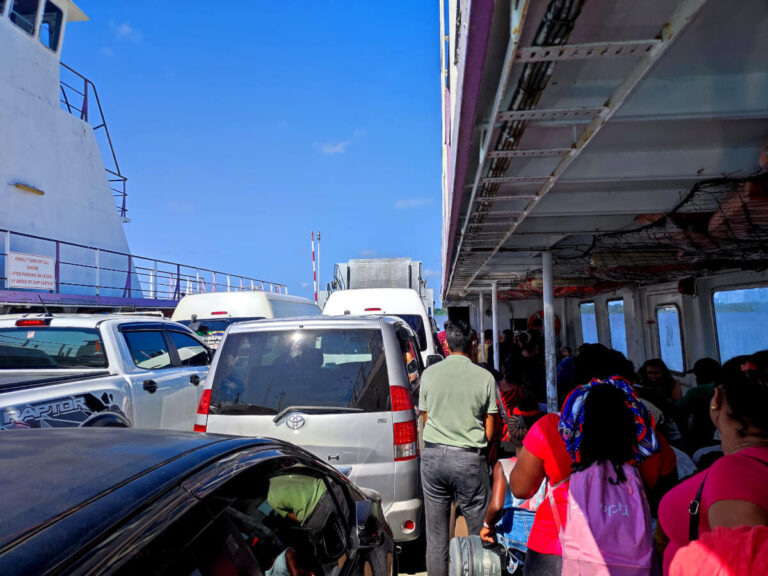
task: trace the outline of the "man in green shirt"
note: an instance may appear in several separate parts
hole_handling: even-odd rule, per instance
[[[495,381],[490,372],[472,363],[468,356],[471,346],[471,332],[465,323],[458,321],[446,325],[446,341],[451,353],[445,360],[427,369],[421,379],[419,406],[425,420],[423,436],[425,446],[421,458],[421,470],[427,527],[427,569],[429,576],[446,576],[448,572],[449,521],[452,501],[457,500],[465,517],[470,534],[479,534],[490,495],[489,474],[484,452],[489,439],[493,436],[497,407],[495,397]]]

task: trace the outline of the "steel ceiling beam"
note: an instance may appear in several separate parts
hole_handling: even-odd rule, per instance
[[[510,195],[488,196],[474,198],[476,203],[488,202],[501,201],[509,201],[530,199],[536,197],[535,194],[521,194],[517,195]]]
[[[463,288],[467,289],[484,268],[494,257],[498,251],[536,205],[554,186],[562,175],[613,116],[634,89],[703,7],[707,0],[683,0],[660,32],[659,39],[645,54],[632,71],[606,101],[605,109],[592,120],[578,140],[569,154],[562,159],[550,177],[537,193],[537,197],[531,200],[519,218],[510,226],[497,246],[484,262],[475,272]]]
[[[573,44],[561,46],[532,46],[519,49],[515,57],[516,62],[526,63],[531,62],[578,60],[623,57],[638,57],[646,55],[661,43],[657,38],[648,40],[642,40]]]
[[[587,122],[591,120],[605,109],[605,107],[580,107],[578,108],[548,109],[537,109],[505,111],[498,115],[497,121],[554,121],[561,120],[570,122],[577,121],[582,121]]]
[[[523,158],[546,157],[562,156],[567,154],[570,152],[570,148],[555,148],[553,149],[535,149],[519,150],[497,151],[492,151],[487,154],[487,158]]]

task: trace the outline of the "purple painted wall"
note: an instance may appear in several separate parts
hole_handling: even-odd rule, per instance
[[[464,194],[464,188],[470,149],[471,147],[482,75],[486,54],[495,2],[491,0],[472,0],[470,7],[468,33],[462,84],[462,95],[459,112],[458,141],[453,143],[457,147],[455,171],[452,178],[453,190],[450,211],[450,226],[448,231],[447,246],[443,271],[442,298],[446,296],[452,263],[455,236],[458,232],[460,210]]]

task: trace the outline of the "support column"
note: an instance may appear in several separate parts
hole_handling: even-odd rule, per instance
[[[479,294],[479,310],[478,333],[479,331],[478,342],[477,359],[479,363],[485,362],[484,345],[484,339],[483,335],[484,329],[484,317],[485,313],[484,306],[484,295],[482,291]]]
[[[544,326],[544,345],[546,369],[547,408],[550,413],[559,411],[556,380],[556,345],[553,277],[553,260],[552,253],[547,251],[542,253]]]
[[[493,344],[493,365],[495,370],[499,371],[500,367],[499,339],[497,306],[498,304],[498,297],[497,280],[492,280],[492,324],[493,336],[492,340]]]

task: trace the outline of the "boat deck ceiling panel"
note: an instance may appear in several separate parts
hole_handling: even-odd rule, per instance
[[[496,94],[504,55],[496,37],[487,60],[482,95],[476,115],[476,128],[458,227],[447,232],[454,237],[454,254],[448,254],[445,296],[459,297],[469,289],[486,286],[489,279],[539,274],[541,250],[554,249],[557,276],[558,263],[587,252],[602,235],[639,229],[641,215],[664,214],[675,209],[701,180],[723,177],[743,178],[757,173],[760,148],[768,142],[768,33],[768,4],[765,0],[709,1],[663,47],[652,66],[642,66],[650,52],[642,51],[629,55],[580,58],[561,56],[553,64],[550,78],[534,107],[512,110],[513,95],[520,82],[526,62],[514,62],[498,116],[491,122],[492,94]],[[661,31],[681,8],[697,6],[702,0],[592,0],[585,2],[566,45],[618,42],[659,41]],[[541,54],[529,51],[549,2],[530,2],[517,54]],[[596,127],[589,123],[610,105],[614,92],[636,73],[640,78],[610,118]],[[489,153],[480,163],[481,135],[492,125]],[[513,126],[523,133],[516,141],[503,138]],[[510,30],[495,21],[493,35],[502,30],[505,44]],[[588,137],[587,144],[577,149],[577,142]],[[509,22],[509,8],[499,17]],[[557,169],[561,162],[571,162],[565,170]]]

